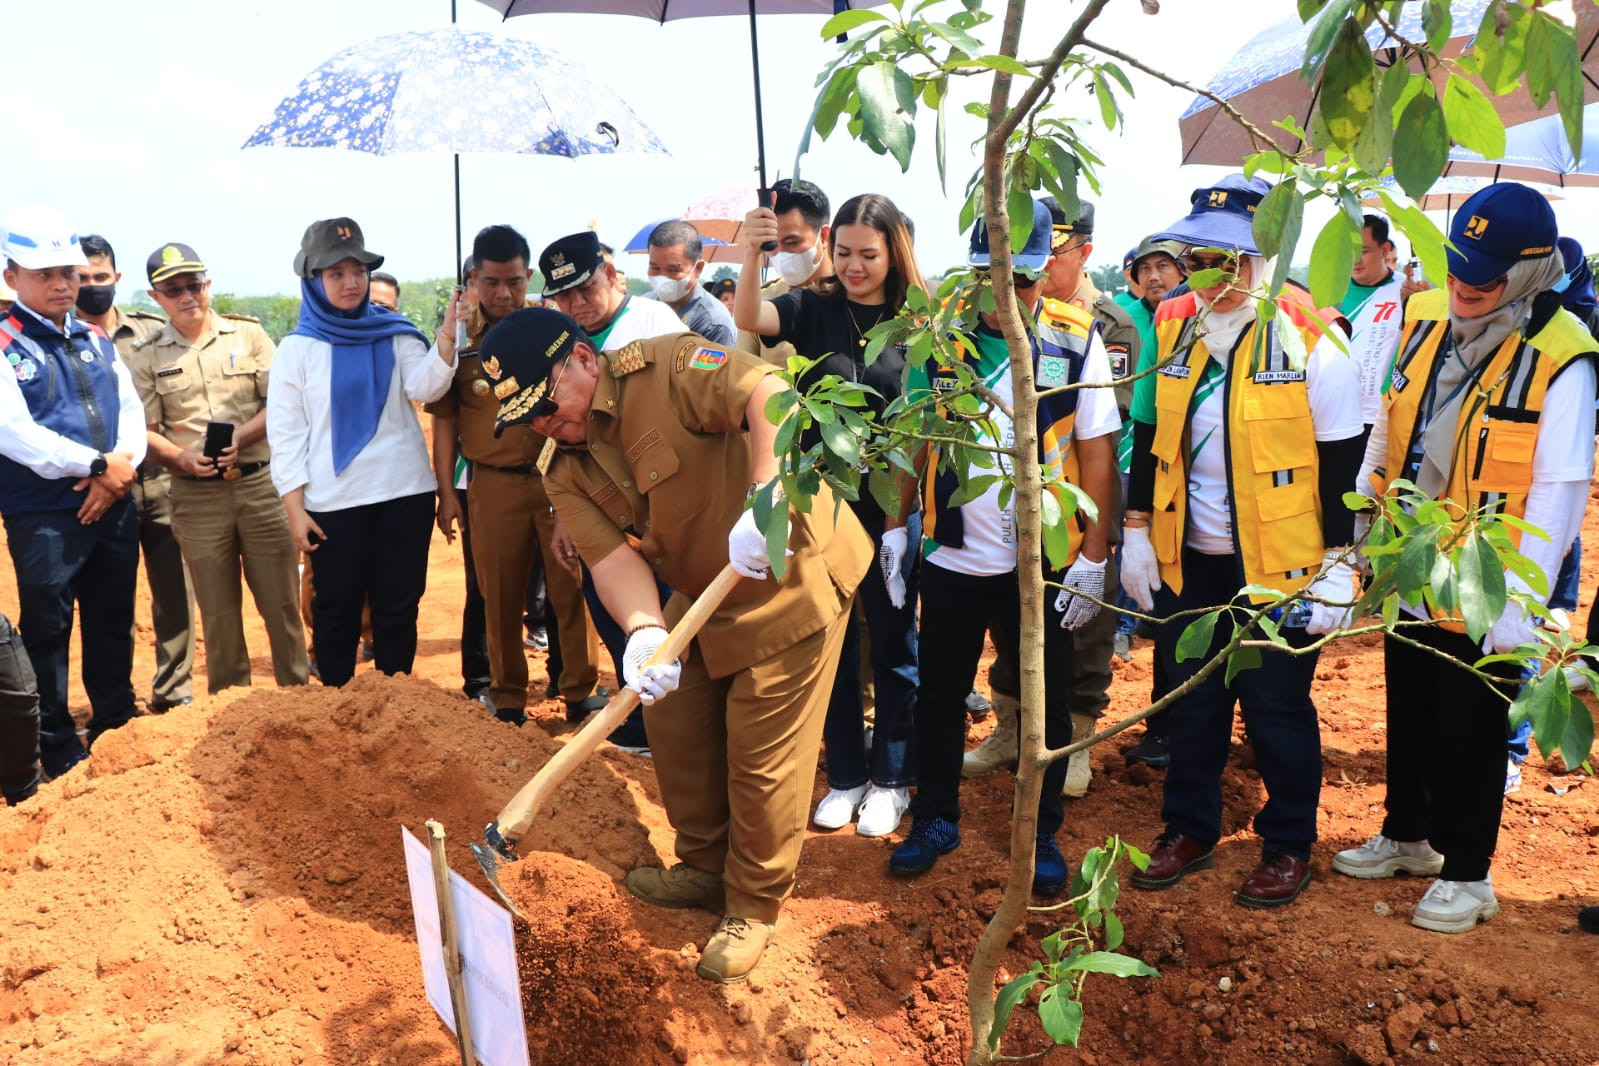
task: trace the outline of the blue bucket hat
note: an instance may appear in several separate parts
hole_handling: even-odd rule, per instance
[[[1542,195],[1519,183],[1507,182],[1489,185],[1471,196],[1455,213],[1448,236],[1452,247],[1447,250],[1449,275],[1469,285],[1487,286],[1523,260],[1540,259],[1555,254],[1558,230],[1553,210]]]
[[[1033,225],[1026,244],[1020,250],[1013,250],[1012,259],[1014,268],[1037,272],[1043,270],[1051,256],[1052,217],[1048,208],[1043,202],[1035,200],[1033,204]],[[988,234],[985,221],[979,218],[973,230],[968,257],[968,266],[984,269],[989,267],[991,262]]]
[[[1248,255],[1261,255],[1251,229],[1255,210],[1272,186],[1262,178],[1248,179],[1241,174],[1232,174],[1222,179],[1214,186],[1196,189],[1191,196],[1192,211],[1167,229],[1152,236],[1153,241],[1174,240],[1190,246],[1235,249]]]

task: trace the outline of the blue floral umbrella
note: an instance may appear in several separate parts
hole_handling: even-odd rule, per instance
[[[243,145],[338,148],[383,155],[402,152],[457,153],[455,168],[457,263],[461,260],[459,152],[494,152],[573,156],[627,152],[669,154],[660,140],[614,92],[580,64],[552,50],[522,39],[449,28],[378,36],[345,49],[314,69]],[[471,105],[485,83],[495,85],[496,105],[491,109]]]
[[[1286,150],[1297,150],[1299,143],[1271,124],[1290,116],[1306,129],[1320,89],[1319,79],[1313,82],[1299,76],[1316,21],[1292,18],[1265,28],[1224,63],[1205,88],[1226,100],[1269,136],[1280,138]],[[1198,96],[1179,119],[1183,164],[1239,165],[1256,148],[1248,134],[1211,99]],[[1599,91],[1599,9],[1589,0],[1577,4],[1577,42],[1589,98]],[[1491,0],[1450,0],[1451,34],[1442,54],[1455,57],[1468,50]],[[1541,114],[1523,88],[1510,96],[1494,98],[1495,107],[1507,125],[1527,121]],[[1380,69],[1404,61],[1403,48],[1378,24],[1365,33]],[[1406,40],[1424,39],[1421,0],[1405,0],[1395,29]],[[1338,5],[1328,5],[1322,14],[1338,14]]]
[[[1488,160],[1466,148],[1456,146],[1451,149],[1444,174],[1485,176],[1491,179],[1542,182],[1557,186],[1599,186],[1599,104],[1589,104],[1583,111],[1582,153],[1580,158],[1573,153],[1560,116],[1553,115],[1506,128],[1506,153],[1498,159]]]

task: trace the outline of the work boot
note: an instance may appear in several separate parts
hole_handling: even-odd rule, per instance
[[[626,887],[634,896],[651,905],[671,909],[699,907],[718,912],[724,907],[724,889],[721,877],[681,862],[669,868],[643,867],[632,870],[625,877]]]
[[[717,931],[707,944],[696,970],[702,978],[719,983],[733,983],[743,981],[757,964],[775,929],[775,925],[729,915],[723,919]]]
[[[1019,702],[1010,696],[995,693],[992,698],[995,725],[993,733],[975,748],[963,756],[962,777],[972,778],[985,776],[1003,767],[1015,768],[1018,759],[1019,747]]]
[[[1085,795],[1091,782],[1091,765],[1089,751],[1085,749],[1069,756],[1067,773],[1063,784],[1062,795],[1071,798],[1079,798]],[[1095,718],[1091,715],[1075,713],[1071,715],[1073,726],[1073,742],[1086,738],[1095,731]]]

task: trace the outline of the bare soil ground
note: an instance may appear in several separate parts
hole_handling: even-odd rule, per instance
[[[541,706],[522,730],[496,722],[459,694],[457,639],[462,589],[460,548],[436,539],[415,678],[380,678],[367,668],[344,690],[237,689],[162,717],[142,717],[99,741],[91,761],[0,819],[0,1062],[24,1064],[450,1064],[455,1045],[424,999],[397,826],[443,821],[457,870],[476,873],[465,845],[570,733],[557,702]],[[1490,1063],[1574,1066],[1599,1061],[1599,940],[1576,929],[1576,907],[1599,900],[1599,784],[1554,776],[1535,753],[1520,792],[1508,798],[1494,875],[1503,913],[1473,934],[1444,937],[1407,924],[1426,881],[1355,881],[1329,872],[1330,855],[1375,833],[1382,813],[1384,754],[1380,647],[1365,638],[1326,653],[1317,678],[1326,757],[1315,881],[1292,908],[1263,914],[1238,908],[1231,894],[1259,857],[1248,823],[1262,797],[1259,776],[1237,758],[1225,776],[1228,820],[1216,867],[1164,893],[1123,892],[1129,950],[1161,970],[1160,979],[1091,981],[1082,1051],[1057,1051],[1052,1060],[1087,1063]],[[806,844],[798,889],[765,960],[749,984],[718,988],[695,977],[694,963],[717,918],[698,911],[659,911],[637,904],[620,884],[628,867],[671,855],[671,839],[650,762],[607,748],[579,770],[524,842],[524,859],[504,879],[532,922],[519,930],[524,998],[534,1063],[960,1063],[966,1039],[966,962],[1002,887],[1010,774],[966,785],[961,847],[922,879],[888,877],[886,855],[898,840],[814,833]],[[1070,805],[1061,844],[1071,858],[1116,832],[1145,847],[1158,831],[1159,773],[1124,766],[1125,735],[1094,748],[1092,791]],[[1132,663],[1117,663],[1112,720],[1145,703],[1151,649],[1142,643]],[[1012,942],[1008,971],[1021,972],[1053,925],[1041,914]],[[1019,1016],[1004,1046],[1017,1055],[1045,1046],[1037,1022]],[[1599,575],[1599,520],[1590,515],[1583,609]],[[135,677],[142,688],[150,676],[149,630],[141,629]],[[0,568],[0,609],[15,610],[10,566]],[[251,614],[250,645],[265,653],[264,632]],[[264,654],[253,663],[258,679],[272,676]]]

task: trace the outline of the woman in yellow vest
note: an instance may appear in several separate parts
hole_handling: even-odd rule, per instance
[[[1593,468],[1594,340],[1553,291],[1565,278],[1554,215],[1542,196],[1516,183],[1483,188],[1458,210],[1451,228],[1446,289],[1421,292],[1410,299],[1383,417],[1375,425],[1356,488],[1380,493],[1391,479],[1403,476],[1432,497],[1474,509],[1492,507],[1547,532],[1548,540],[1511,533],[1523,555],[1553,576],[1581,523]],[[1387,710],[1387,812],[1379,833],[1364,845],[1337,853],[1332,868],[1353,877],[1378,878],[1403,873],[1437,876],[1412,913],[1412,925],[1441,932],[1467,932],[1499,911],[1489,875],[1503,803],[1507,708],[1517,675],[1514,663],[1490,668],[1507,682],[1499,696],[1462,668],[1485,653],[1506,652],[1534,639],[1531,618],[1514,599],[1479,646],[1453,621],[1408,634],[1434,652],[1389,639],[1385,643]],[[1512,591],[1532,592],[1518,576],[1506,573]],[[1410,617],[1427,618],[1423,607],[1404,605]]]
[[[1171,686],[1181,685],[1227,641],[1233,628],[1224,615],[1205,654],[1177,661],[1177,642],[1194,617],[1177,612],[1247,601],[1238,591],[1247,585],[1308,594],[1309,609],[1282,620],[1282,633],[1297,647],[1344,625],[1355,593],[1354,569],[1342,558],[1352,539],[1353,518],[1341,497],[1359,463],[1363,430],[1354,365],[1331,338],[1322,337],[1323,319],[1302,289],[1289,287],[1274,299],[1304,351],[1296,356],[1284,347],[1275,324],[1257,322],[1256,295],[1270,283],[1272,263],[1260,255],[1251,228],[1255,209],[1271,186],[1236,174],[1192,194],[1192,212],[1154,239],[1181,242],[1191,285],[1222,273],[1220,279],[1160,304],[1156,317],[1159,371],[1135,383],[1133,453],[1123,544],[1122,585],[1143,609],[1167,618],[1159,627],[1156,646]],[[1317,657],[1266,653],[1260,666],[1240,672],[1229,685],[1219,670],[1172,705],[1161,833],[1147,868],[1131,878],[1137,888],[1164,890],[1190,872],[1211,868],[1222,829],[1222,775],[1227,763],[1235,702],[1241,709],[1269,798],[1253,823],[1262,840],[1262,858],[1234,895],[1241,905],[1262,908],[1289,905],[1308,884],[1322,770],[1318,720],[1310,695]]]

